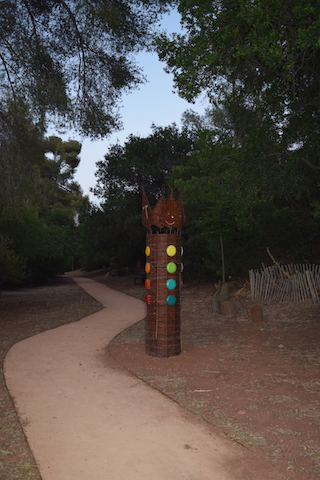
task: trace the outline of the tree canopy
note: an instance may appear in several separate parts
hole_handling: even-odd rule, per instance
[[[74,219],[82,199],[80,186],[74,181],[74,174],[79,162],[80,144],[75,141],[62,142],[58,137],[43,138],[50,121],[58,128],[66,130],[71,127],[85,136],[103,137],[120,126],[118,111],[122,94],[144,81],[143,74],[136,65],[134,56],[139,50],[150,48],[154,34],[159,28],[160,16],[170,9],[175,0],[158,0],[151,2],[144,0],[40,0],[0,0],[0,249],[1,281],[16,281],[26,276],[40,276],[63,270],[66,260],[70,263],[76,251]]]
[[[118,124],[117,106],[121,94],[141,82],[143,77],[130,55],[150,45],[153,31],[160,14],[171,4],[173,0],[158,0],[150,2],[145,0],[107,0],[101,1],[89,0],[85,1],[77,0],[0,0],[0,89],[1,109],[5,111],[8,100],[18,105],[22,102],[26,105],[35,123],[40,122],[44,123],[50,117],[65,125],[71,125],[86,135],[94,136],[103,136],[116,128]]]
[[[152,125],[152,133],[146,137],[130,135],[124,145],[114,144],[105,156],[105,160],[97,163],[97,170],[95,174],[97,178],[97,184],[93,191],[98,197],[111,201],[116,201],[128,193],[141,195],[141,186],[145,187],[151,197],[151,201],[160,195],[162,186],[165,184],[174,165],[185,163],[187,156],[193,148],[193,140],[189,138],[187,130],[181,130],[174,124],[167,127],[159,127]]]
[[[159,25],[160,16],[170,8],[175,0],[158,0],[151,2],[144,0],[40,0],[0,0],[0,213],[19,208],[34,189],[34,170],[43,160],[43,148],[41,144],[50,121],[58,130],[72,128],[85,136],[103,137],[120,126],[119,110],[121,95],[144,81],[143,74],[136,65],[134,55],[141,49],[150,47],[152,38]]]
[[[226,264],[226,272],[233,275],[258,266],[262,263],[257,254],[262,247],[266,252],[266,247],[287,249],[288,256],[297,259],[303,252],[304,258],[310,258],[311,246],[317,242],[319,225],[318,216],[319,192],[318,179],[305,163],[297,162],[293,152],[281,152],[281,136],[271,122],[255,122],[256,116],[249,115],[247,110],[242,111],[238,108],[233,112],[231,106],[229,110],[213,109],[207,111],[206,117],[202,119],[196,116],[194,122],[190,113],[184,118],[198,127],[198,139],[195,150],[190,153],[185,164],[174,166],[170,181],[182,191],[187,219],[184,229],[185,263],[187,273],[200,266],[203,275],[221,274],[220,242],[222,237],[225,244]]]
[[[174,165],[180,165],[186,162],[188,156],[193,149],[194,140],[189,137],[186,129],[180,131],[175,124],[167,127],[152,126],[152,133],[146,137],[130,135],[124,145],[116,144],[111,146],[103,161],[98,162],[96,171],[97,185],[92,191],[102,199],[100,209],[85,202],[80,214],[81,264],[83,268],[96,268],[104,266],[120,271],[122,267],[134,267],[139,260],[143,260],[143,255],[146,230],[142,225],[141,210],[141,185],[145,188],[150,202],[154,205],[161,192],[162,188],[167,182]]]
[[[319,220],[319,196],[318,179],[304,162],[296,162],[295,153],[282,148],[282,133],[268,118],[264,118],[229,99],[224,106],[208,109],[204,117],[190,111],[185,112],[182,119],[182,126],[154,127],[151,134],[144,138],[131,135],[123,145],[112,145],[102,161],[97,163],[97,185],[93,191],[102,199],[101,208],[86,203],[82,208],[80,226],[81,266],[88,269],[105,266],[120,273],[123,267],[134,267],[139,259],[142,265],[146,230],[141,226],[141,184],[145,189],[153,207],[164,183],[182,192],[187,220],[182,232],[184,248],[184,278],[193,277],[216,278],[222,275],[220,247],[223,239],[226,275],[235,275],[261,265],[261,253],[269,247],[273,250],[283,249],[291,260],[314,258],[312,250],[318,236]]]
[[[0,173],[1,177],[0,210],[9,214],[0,218],[0,262],[11,279],[28,270],[39,276],[44,272],[61,270],[78,252],[83,269],[106,267],[119,272],[125,267],[134,267],[143,260],[145,230],[141,223],[141,185],[145,188],[151,204],[155,204],[164,183],[182,190],[187,220],[183,233],[185,250],[185,274],[216,276],[221,274],[220,244],[224,242],[226,273],[233,275],[262,264],[255,254],[266,246],[286,249],[293,259],[312,261],[319,228],[320,208],[319,181],[320,127],[319,123],[320,89],[320,3],[309,0],[272,0],[166,1],[149,2],[145,0],[109,1],[48,0],[41,2],[0,0],[0,81]],[[123,145],[113,145],[97,165],[97,184],[93,191],[102,201],[99,207],[82,198],[80,186],[74,180],[81,146],[77,141],[62,142],[58,137],[42,138],[48,117],[63,118],[88,136],[102,136],[118,126],[116,107],[122,93],[141,80],[141,74],[132,63],[130,54],[147,45],[152,36],[152,27],[161,12],[173,3],[178,3],[184,29],[181,34],[157,37],[157,48],[161,59],[167,62],[167,69],[173,72],[177,89],[184,98],[192,100],[204,91],[209,97],[212,105],[203,118],[190,110],[183,115],[183,126],[154,127],[147,138],[131,135]],[[80,210],[80,226],[75,230],[74,214]],[[21,243],[21,233],[28,240]]]
[[[158,49],[161,60],[166,61],[168,70],[173,72],[176,86],[181,96],[191,101],[202,92],[206,92],[213,102],[223,102],[232,97],[239,105],[258,114],[260,119],[269,119],[277,126],[288,149],[293,148],[299,152],[299,158],[315,169],[320,168],[319,156],[320,58],[320,43],[319,39],[320,19],[320,2],[312,0],[271,0],[267,2],[263,0],[242,1],[236,0],[206,1],[180,0],[179,5],[184,30],[183,34],[175,34],[170,38],[162,35],[158,40]]]
[[[34,188],[33,181],[34,167],[43,160],[43,150],[42,146],[43,132],[39,126],[33,123],[28,111],[24,105],[14,105],[10,102],[7,109],[0,106],[0,209],[0,213],[4,214],[7,210],[19,208],[19,205],[25,201],[29,193]]]
[[[79,154],[82,146],[77,142],[72,140],[64,143],[59,137],[48,137],[38,141],[36,150],[38,161],[33,164],[33,169],[29,177],[29,184],[17,208],[2,208],[0,219],[0,283],[13,284],[29,278],[35,281],[41,281],[53,275],[71,269],[75,258],[77,249],[75,220],[81,203],[83,199],[81,189],[78,183],[74,181],[74,175],[79,162]]]

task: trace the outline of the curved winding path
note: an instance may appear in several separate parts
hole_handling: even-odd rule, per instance
[[[214,436],[206,425],[161,394],[124,370],[109,356],[106,348],[111,339],[122,330],[141,319],[145,315],[143,302],[86,278],[72,278],[80,286],[104,306],[102,310],[75,323],[68,324],[24,340],[11,348],[5,360],[5,376],[10,393],[14,398],[20,419],[39,468],[43,480],[232,480],[244,478],[241,474],[235,476],[236,466],[242,455],[241,450]]]

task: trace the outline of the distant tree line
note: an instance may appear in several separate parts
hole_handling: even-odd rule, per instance
[[[303,262],[319,262],[320,159],[320,4],[311,0],[198,1],[135,1],[103,2],[69,0],[36,2],[2,0],[0,12],[0,282],[18,282],[25,278],[42,278],[78,264],[85,269],[105,267],[116,272],[142,264],[146,231],[141,224],[141,185],[145,188],[152,204],[156,202],[163,184],[182,191],[187,219],[183,232],[185,276],[221,277],[221,246],[224,250],[226,275],[236,275],[261,264],[261,251],[285,252],[285,259]],[[189,102],[205,94],[210,106],[203,117],[190,110],[184,114],[181,126],[153,126],[151,134],[144,138],[131,135],[123,145],[113,145],[97,165],[97,183],[93,190],[102,203],[98,206],[83,197],[74,177],[81,146],[77,141],[62,142],[58,137],[45,138],[48,122],[55,121],[55,126],[73,127],[86,136],[103,137],[119,126],[117,108],[121,94],[143,81],[132,57],[140,48],[155,48],[168,71],[173,72],[176,91]],[[157,33],[160,14],[176,5],[181,15],[182,33],[170,35]]]
[[[78,212],[81,189],[72,179],[79,160],[80,144],[75,141],[63,142],[58,138],[45,138],[49,124],[64,132],[71,128],[85,136],[93,138],[104,137],[121,126],[118,109],[122,94],[126,93],[144,81],[142,73],[135,63],[135,56],[138,51],[149,48],[162,16],[174,3],[170,0],[142,1],[130,0],[111,1],[47,0],[0,0],[0,283],[17,283],[27,279],[40,281],[48,276],[72,268],[72,260],[76,255],[77,246],[75,216]]]
[[[272,154],[278,146],[275,138],[260,125],[244,123],[253,135],[240,141],[242,119],[238,120],[231,110],[217,108],[208,110],[204,116],[200,116],[191,110],[184,113],[180,130],[175,124],[168,127],[153,127],[152,134],[147,137],[130,136],[124,145],[113,145],[103,160],[97,163],[97,185],[93,191],[101,200],[101,207],[85,202],[80,218],[79,232],[80,236],[81,264],[86,270],[105,266],[118,273],[126,267],[133,269],[140,263],[143,267],[146,229],[141,225],[141,185],[145,189],[153,207],[164,185],[182,192],[187,220],[183,230],[185,274],[186,278],[222,278],[221,241],[224,247],[226,275],[247,274],[249,268],[261,267],[261,261],[273,263],[266,253],[268,247],[274,252],[281,252],[283,261],[319,262],[319,194],[318,179],[310,167],[296,160],[294,151],[282,152],[287,161],[281,162]],[[235,144],[234,128],[238,128],[238,140]],[[266,151],[261,152],[262,143]]]

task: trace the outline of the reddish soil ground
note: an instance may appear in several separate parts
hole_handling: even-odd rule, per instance
[[[144,322],[135,325],[115,338],[109,347],[109,352],[130,371],[209,423],[216,433],[232,440],[251,452],[252,470],[257,472],[253,462],[259,463],[263,458],[269,462],[274,478],[308,480],[320,478],[320,359],[319,339],[320,333],[320,305],[276,304],[262,304],[264,316],[262,322],[253,323],[247,311],[252,304],[248,290],[231,283],[232,297],[237,306],[236,316],[230,317],[212,312],[213,284],[184,286],[182,309],[182,351],[180,355],[167,358],[155,358],[145,354],[144,331]],[[144,287],[133,287],[123,279],[121,286],[115,279],[113,286],[143,299]]]
[[[213,284],[184,286],[181,317],[182,354],[167,358],[155,358],[145,354],[144,325],[142,321],[118,335],[109,346],[110,354],[127,369],[204,420],[215,433],[236,443],[243,448],[253,473],[246,480],[259,480],[259,465],[266,462],[270,465],[270,477],[279,480],[314,480],[320,478],[320,354],[319,345],[320,323],[320,305],[262,304],[265,320],[255,324],[248,317],[248,307],[252,305],[248,289],[231,283],[232,297],[237,306],[237,315],[232,317],[213,313],[212,306]],[[83,317],[100,309],[100,305],[69,280],[61,278],[57,283],[45,287],[4,292],[0,298],[1,311],[0,322],[0,351],[2,360],[10,346],[23,338]],[[0,370],[0,479],[39,480],[39,474],[20,426]],[[88,276],[119,290],[142,299],[146,292],[142,285],[134,285],[133,276],[117,277],[106,276],[104,272],[94,272]]]

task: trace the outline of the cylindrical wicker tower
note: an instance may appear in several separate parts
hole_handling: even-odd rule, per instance
[[[174,234],[147,234],[146,260],[147,280],[146,279],[147,294],[146,353],[149,355],[159,357],[166,357],[181,354],[180,325],[180,300],[181,254],[180,235]]]
[[[143,191],[143,223],[149,230],[147,236],[145,253],[146,257],[145,271],[147,276],[145,284],[147,291],[145,299],[147,306],[146,333],[146,354],[156,357],[166,357],[181,354],[180,302],[181,294],[181,273],[182,269],[181,256],[181,243],[180,228],[184,222],[184,216],[181,199],[176,203],[172,194],[167,204],[163,194],[160,198],[153,212]]]

